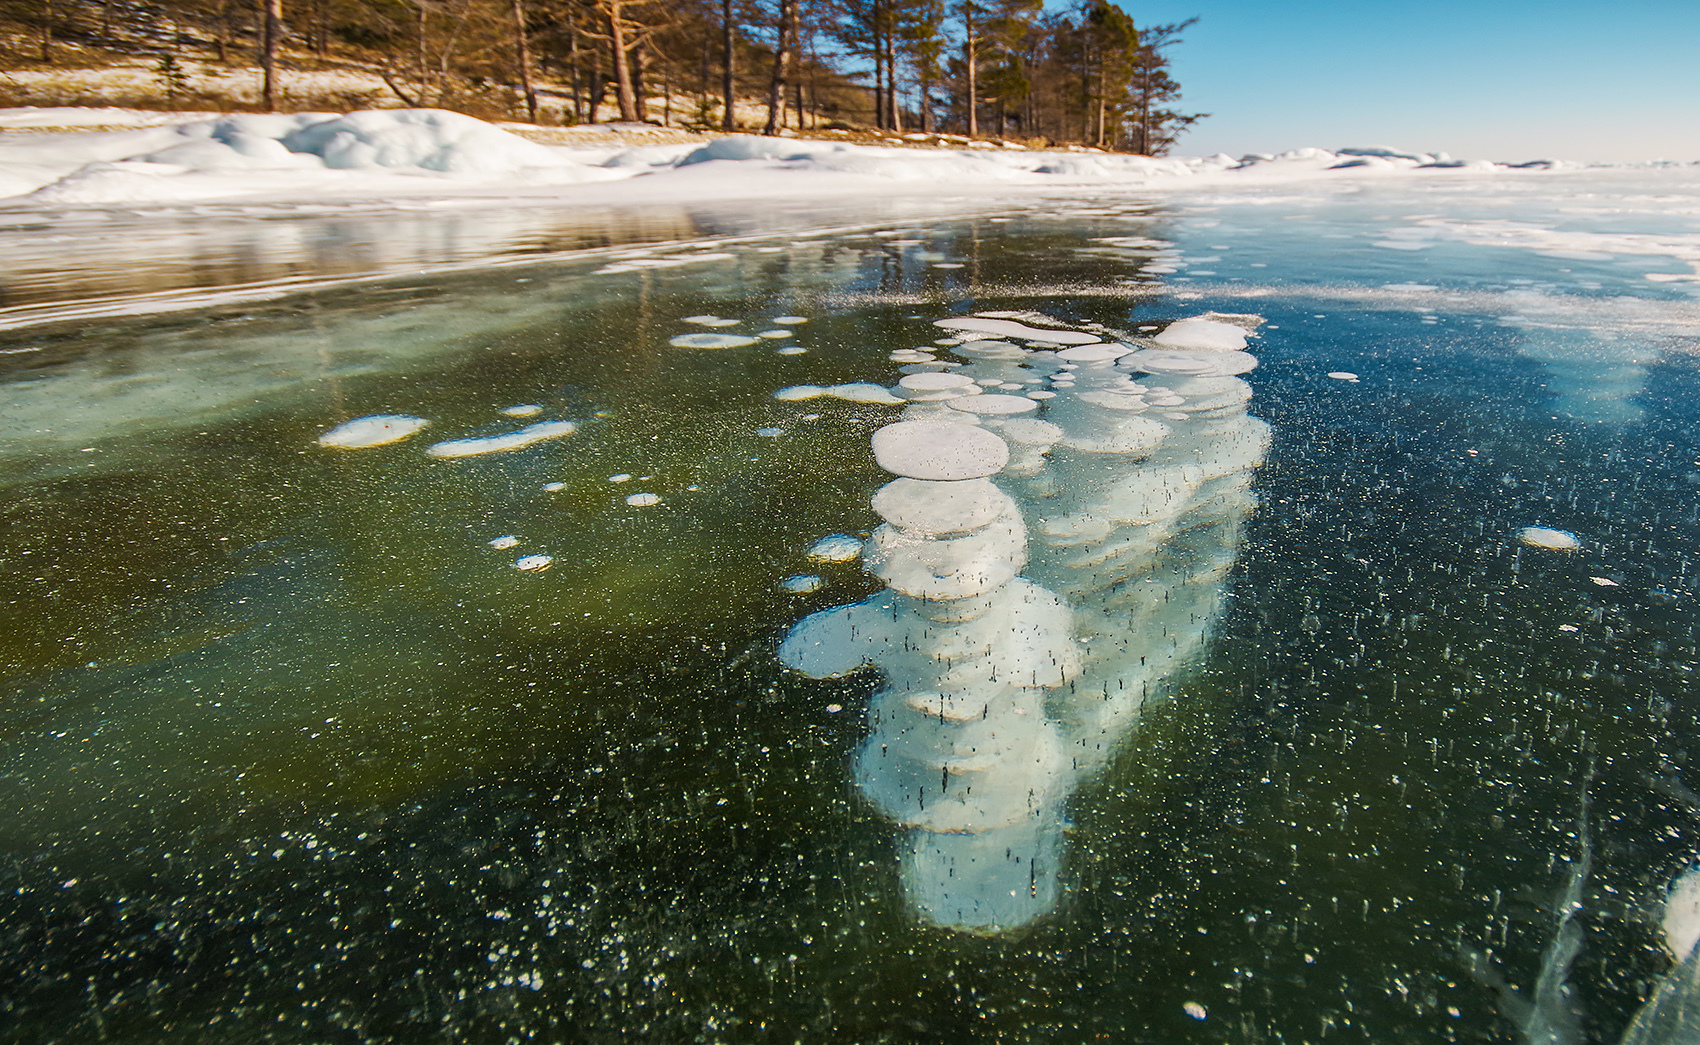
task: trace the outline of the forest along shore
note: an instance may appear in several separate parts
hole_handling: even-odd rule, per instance
[[[1196,19],[1163,25],[1140,24],[1114,3],[1089,2],[1069,11],[1048,11],[1036,0],[936,0],[835,4],[820,0],[672,0],[468,0],[452,5],[418,4],[404,15],[378,0],[353,0],[337,5],[207,4],[198,0],[161,0],[150,5],[0,5],[0,106],[103,106],[197,112],[344,112],[380,108],[438,108],[486,120],[552,128],[617,123],[660,126],[685,133],[840,134],[860,143],[925,145],[910,135],[952,134],[966,141],[1007,141],[1045,148],[1086,147],[1161,157],[1200,115],[1183,112],[1167,54]]]

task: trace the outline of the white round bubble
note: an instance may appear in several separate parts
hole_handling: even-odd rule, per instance
[[[995,474],[1008,462],[1008,446],[994,434],[972,425],[929,421],[904,421],[884,427],[873,433],[872,444],[876,462],[889,473],[909,478],[948,481],[982,478]]]
[[[929,392],[959,389],[965,389],[976,384],[972,377],[962,374],[930,371],[910,374],[898,381],[900,387],[914,391]]]
[[[997,394],[984,394],[947,400],[947,405],[953,409],[984,416],[1010,416],[1033,412],[1038,409],[1038,403],[1028,397]]]
[[[1231,352],[1243,350],[1247,342],[1247,331],[1243,328],[1229,323],[1203,318],[1189,318],[1171,324],[1154,338],[1157,343],[1166,347],[1205,352]]]
[[[359,417],[343,423],[321,434],[317,441],[322,446],[345,449],[372,447],[397,442],[407,438],[429,424],[427,420],[409,415],[385,415]]]
[[[884,485],[872,498],[872,508],[887,522],[903,530],[931,535],[968,532],[986,526],[1003,514],[1014,509],[1013,500],[989,480],[935,481],[900,478]]]
[[[1577,549],[1582,545],[1577,536],[1569,532],[1545,527],[1529,526],[1517,531],[1516,538],[1525,545],[1553,550],[1561,550],[1565,551]]]
[[[1107,391],[1093,391],[1080,394],[1077,399],[1082,402],[1107,409],[1124,412],[1139,412],[1148,408],[1147,400],[1141,395]]]
[[[577,426],[571,421],[550,421],[537,423],[507,434],[445,441],[429,446],[426,451],[429,456],[446,459],[454,459],[520,449],[545,441],[571,435]]]
[[[996,430],[1011,442],[1024,446],[1048,446],[1061,440],[1064,436],[1064,430],[1056,424],[1034,418],[1018,417],[997,422]]]
[[[1104,362],[1116,359],[1132,351],[1129,347],[1116,344],[1094,344],[1065,349],[1057,353],[1058,358],[1075,364]]]
[[[675,347],[703,349],[723,349],[741,347],[757,343],[757,338],[746,336],[704,332],[679,335],[670,339],[669,344]]]
[[[859,538],[841,534],[833,534],[821,539],[808,549],[807,557],[814,560],[828,562],[846,562],[854,560],[862,554],[863,542]]]
[[[1246,352],[1213,352],[1145,350],[1130,354],[1122,359],[1119,365],[1125,369],[1153,374],[1172,374],[1196,376],[1231,376],[1249,372],[1257,367],[1256,357]]]

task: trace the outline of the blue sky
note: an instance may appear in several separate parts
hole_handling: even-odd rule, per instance
[[[1624,0],[1610,7],[1573,0],[1434,0],[1331,3],[1312,0],[1117,0],[1141,26],[1198,16],[1201,20],[1169,54],[1184,95],[1182,109],[1214,113],[1180,141],[1180,154],[1268,152],[1309,145],[1328,147],[1387,145],[1475,159],[1522,160],[1547,157],[1591,161],[1700,160],[1700,0]]]

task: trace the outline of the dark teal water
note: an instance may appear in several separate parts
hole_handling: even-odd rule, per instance
[[[0,667],[1,1023],[15,1042],[1519,1041],[1518,999],[1531,999],[1571,881],[1581,876],[1580,952],[1564,972],[1585,1040],[1613,1042],[1669,964],[1657,926],[1663,887],[1695,857],[1697,813],[1684,799],[1696,735],[1694,564],[1700,561],[1700,386],[1689,285],[1643,278],[1684,268],[1670,253],[1579,259],[1443,236],[1416,252],[1372,245],[1419,213],[1459,223],[1502,212],[1547,229],[1694,235],[1676,203],[1628,204],[1675,188],[1607,183],[1627,217],[1562,216],[1550,191],[1497,202],[1463,188],[1012,205],[1005,213],[701,248],[732,258],[598,276],[604,257],[334,287],[271,301],[20,328],[0,342]],[[868,437],[896,408],[830,400],[774,401],[780,386],[898,379],[889,351],[931,343],[937,317],[1024,308],[1130,333],[1209,310],[1263,316],[1250,411],[1273,428],[1223,606],[1202,646],[1070,797],[1057,905],[1031,926],[977,935],[929,924],[905,904],[894,829],[858,792],[851,767],[877,677],[807,680],[778,666],[774,647],[798,618],[878,590],[856,563],[821,566],[803,554],[818,537],[876,526]],[[496,410],[518,403],[579,424],[573,436],[508,454],[445,462],[422,453],[431,441],[518,427]],[[412,412],[433,423],[408,443],[337,453],[314,443],[331,423],[373,412]],[[806,317],[793,336],[720,351],[669,346],[707,312],[760,331],[781,314]],[[1577,534],[1571,553],[1524,547],[1513,535],[1533,524]],[[1163,247],[1103,245],[1106,236],[1170,243],[1179,272],[1139,274]],[[518,554],[553,555],[547,572],[513,570]],[[793,596],[779,582],[810,572],[822,589]]]

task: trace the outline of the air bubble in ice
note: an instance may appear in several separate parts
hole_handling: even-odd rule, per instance
[[[956,480],[983,478],[997,473],[1008,462],[1008,446],[994,434],[972,425],[937,422],[914,422],[904,421],[879,429],[872,436],[873,454],[880,467],[896,475],[917,479]]]
[[[1171,324],[1152,340],[1165,347],[1193,351],[1216,352],[1231,352],[1244,350],[1247,342],[1247,330],[1236,325],[1206,318],[1189,318]]]
[[[365,448],[397,442],[407,438],[429,424],[427,420],[409,415],[370,415],[347,421],[321,434],[318,438],[319,445],[336,448]]]
[[[723,349],[741,347],[757,343],[757,338],[746,336],[705,332],[679,335],[670,339],[669,344],[675,347],[705,349]]]
[[[576,430],[576,424],[568,421],[552,421],[538,423],[508,434],[446,441],[432,445],[425,451],[428,455],[439,458],[452,459],[520,449],[545,441],[570,435]]]
[[[862,554],[863,542],[856,537],[840,534],[834,534],[823,538],[810,547],[806,553],[808,558],[819,561],[832,562],[845,562],[854,560]]]
[[[1529,526],[1517,531],[1516,538],[1525,545],[1554,550],[1574,550],[1580,547],[1580,541],[1574,534],[1564,531],[1545,527]]]

